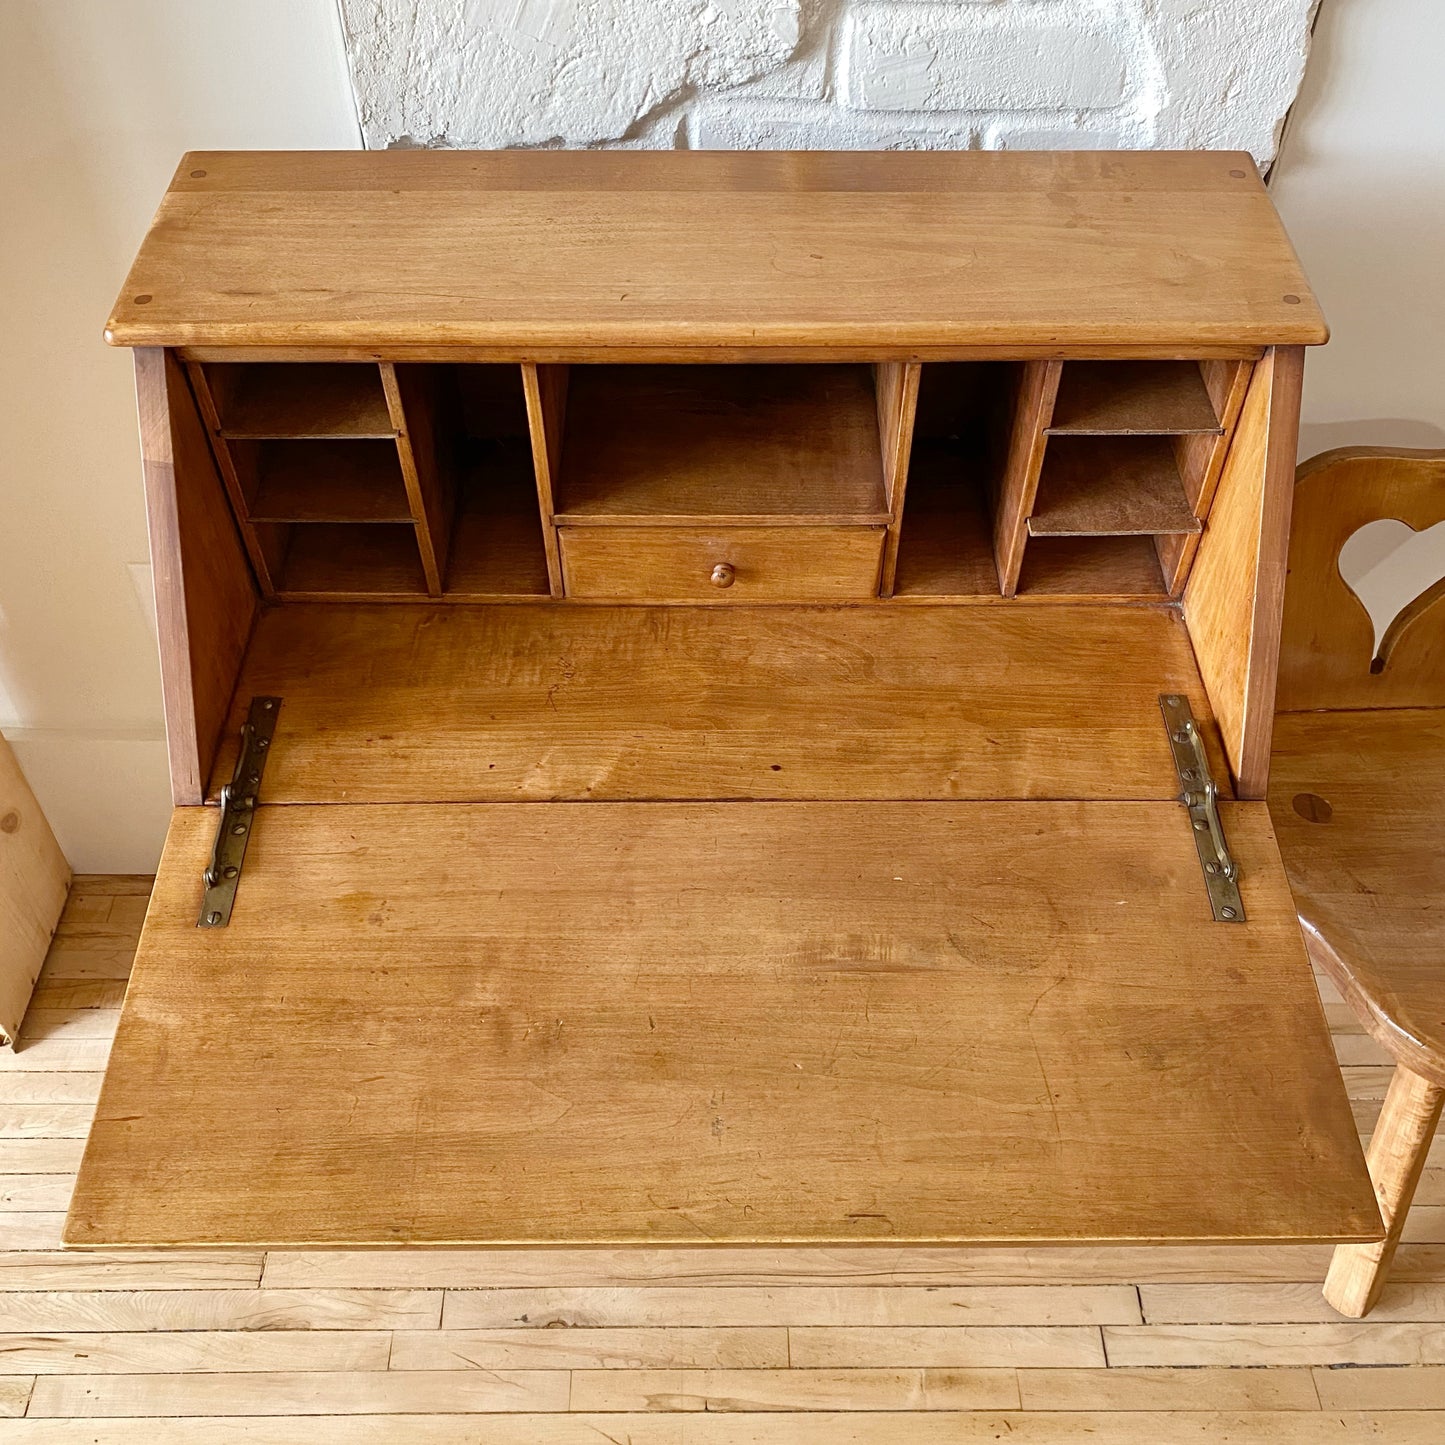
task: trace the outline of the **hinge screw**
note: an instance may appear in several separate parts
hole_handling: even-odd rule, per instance
[[[1232,920],[1237,916],[1235,911],[1232,907],[1226,906],[1221,909],[1221,917],[1226,920]]]
[[[222,914],[218,911],[213,911],[207,915],[207,923],[213,926],[218,925],[221,921]]]

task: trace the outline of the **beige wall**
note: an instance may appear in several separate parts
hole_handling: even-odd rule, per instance
[[[355,147],[360,139],[333,0],[0,0],[0,493],[0,722],[74,866],[81,871],[150,871],[156,860],[169,809],[129,355],[104,346],[100,329],[153,209],[184,149],[215,147]]]
[[[1323,0],[1311,60],[1270,186],[1332,327],[1332,341],[1307,360],[1301,457],[1339,446],[1368,444],[1445,449],[1445,282],[1440,271],[1445,248],[1445,91],[1439,76],[1445,53],[1445,6],[1438,0]],[[1385,523],[1359,535],[1344,553],[1341,569],[1373,613],[1378,637],[1398,609],[1445,572],[1445,531],[1411,541],[1398,524]]]

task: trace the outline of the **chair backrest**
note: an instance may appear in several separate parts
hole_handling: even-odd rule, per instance
[[[1371,617],[1338,569],[1341,548],[1362,526],[1380,519],[1396,519],[1418,532],[1445,520],[1445,451],[1357,447],[1327,451],[1301,464],[1297,471],[1276,710],[1445,707],[1445,577],[1433,584],[1401,610],[1388,627],[1377,651]]]

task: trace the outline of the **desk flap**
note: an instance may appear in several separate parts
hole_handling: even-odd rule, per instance
[[[552,803],[260,807],[230,927],[194,927],[215,810],[180,810],[174,821],[65,1234],[70,1245],[954,1241],[1286,1241],[1378,1238],[1379,1220],[1264,804],[1224,804],[1224,826],[1240,866],[1247,924],[1213,924],[1185,812],[1174,802]]]

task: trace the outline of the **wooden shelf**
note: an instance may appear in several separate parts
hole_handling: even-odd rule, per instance
[[[715,525],[730,522],[886,524],[890,519],[884,486],[874,388],[870,368],[862,365],[578,366],[572,368],[555,513],[566,524],[659,523],[704,519]]]
[[[384,438],[396,435],[377,366],[361,363],[242,363],[209,364],[204,370],[224,436],[237,439],[290,438]]]
[[[255,444],[255,489],[249,503],[249,519],[255,522],[411,523],[412,517],[394,440],[296,441],[267,440]]]
[[[287,598],[354,600],[376,597],[426,597],[427,589],[414,528],[409,525],[302,524],[291,527],[279,592]]]
[[[966,449],[944,441],[915,441],[908,484],[908,499],[900,545],[894,596],[998,596],[999,589],[986,489],[976,456]]]
[[[1035,503],[1027,524],[1030,537],[1103,535],[1114,536],[1198,533],[1202,528],[1189,503],[1169,439],[1159,437],[1052,437],[1046,450]]]
[[[1032,540],[1025,553],[1018,592],[1019,597],[1049,596],[1106,600],[1164,600],[1168,595],[1153,541],[1149,537],[1124,536],[1118,537],[1058,537]]]
[[[445,595],[453,600],[486,600],[501,597],[548,597],[550,592],[546,554],[530,455],[525,440],[495,444],[471,443],[464,449],[459,478],[459,508],[453,533]]]
[[[1064,364],[1048,435],[1113,435],[1208,433],[1218,435],[1223,431],[1197,363],[1192,361],[1078,361]]]

